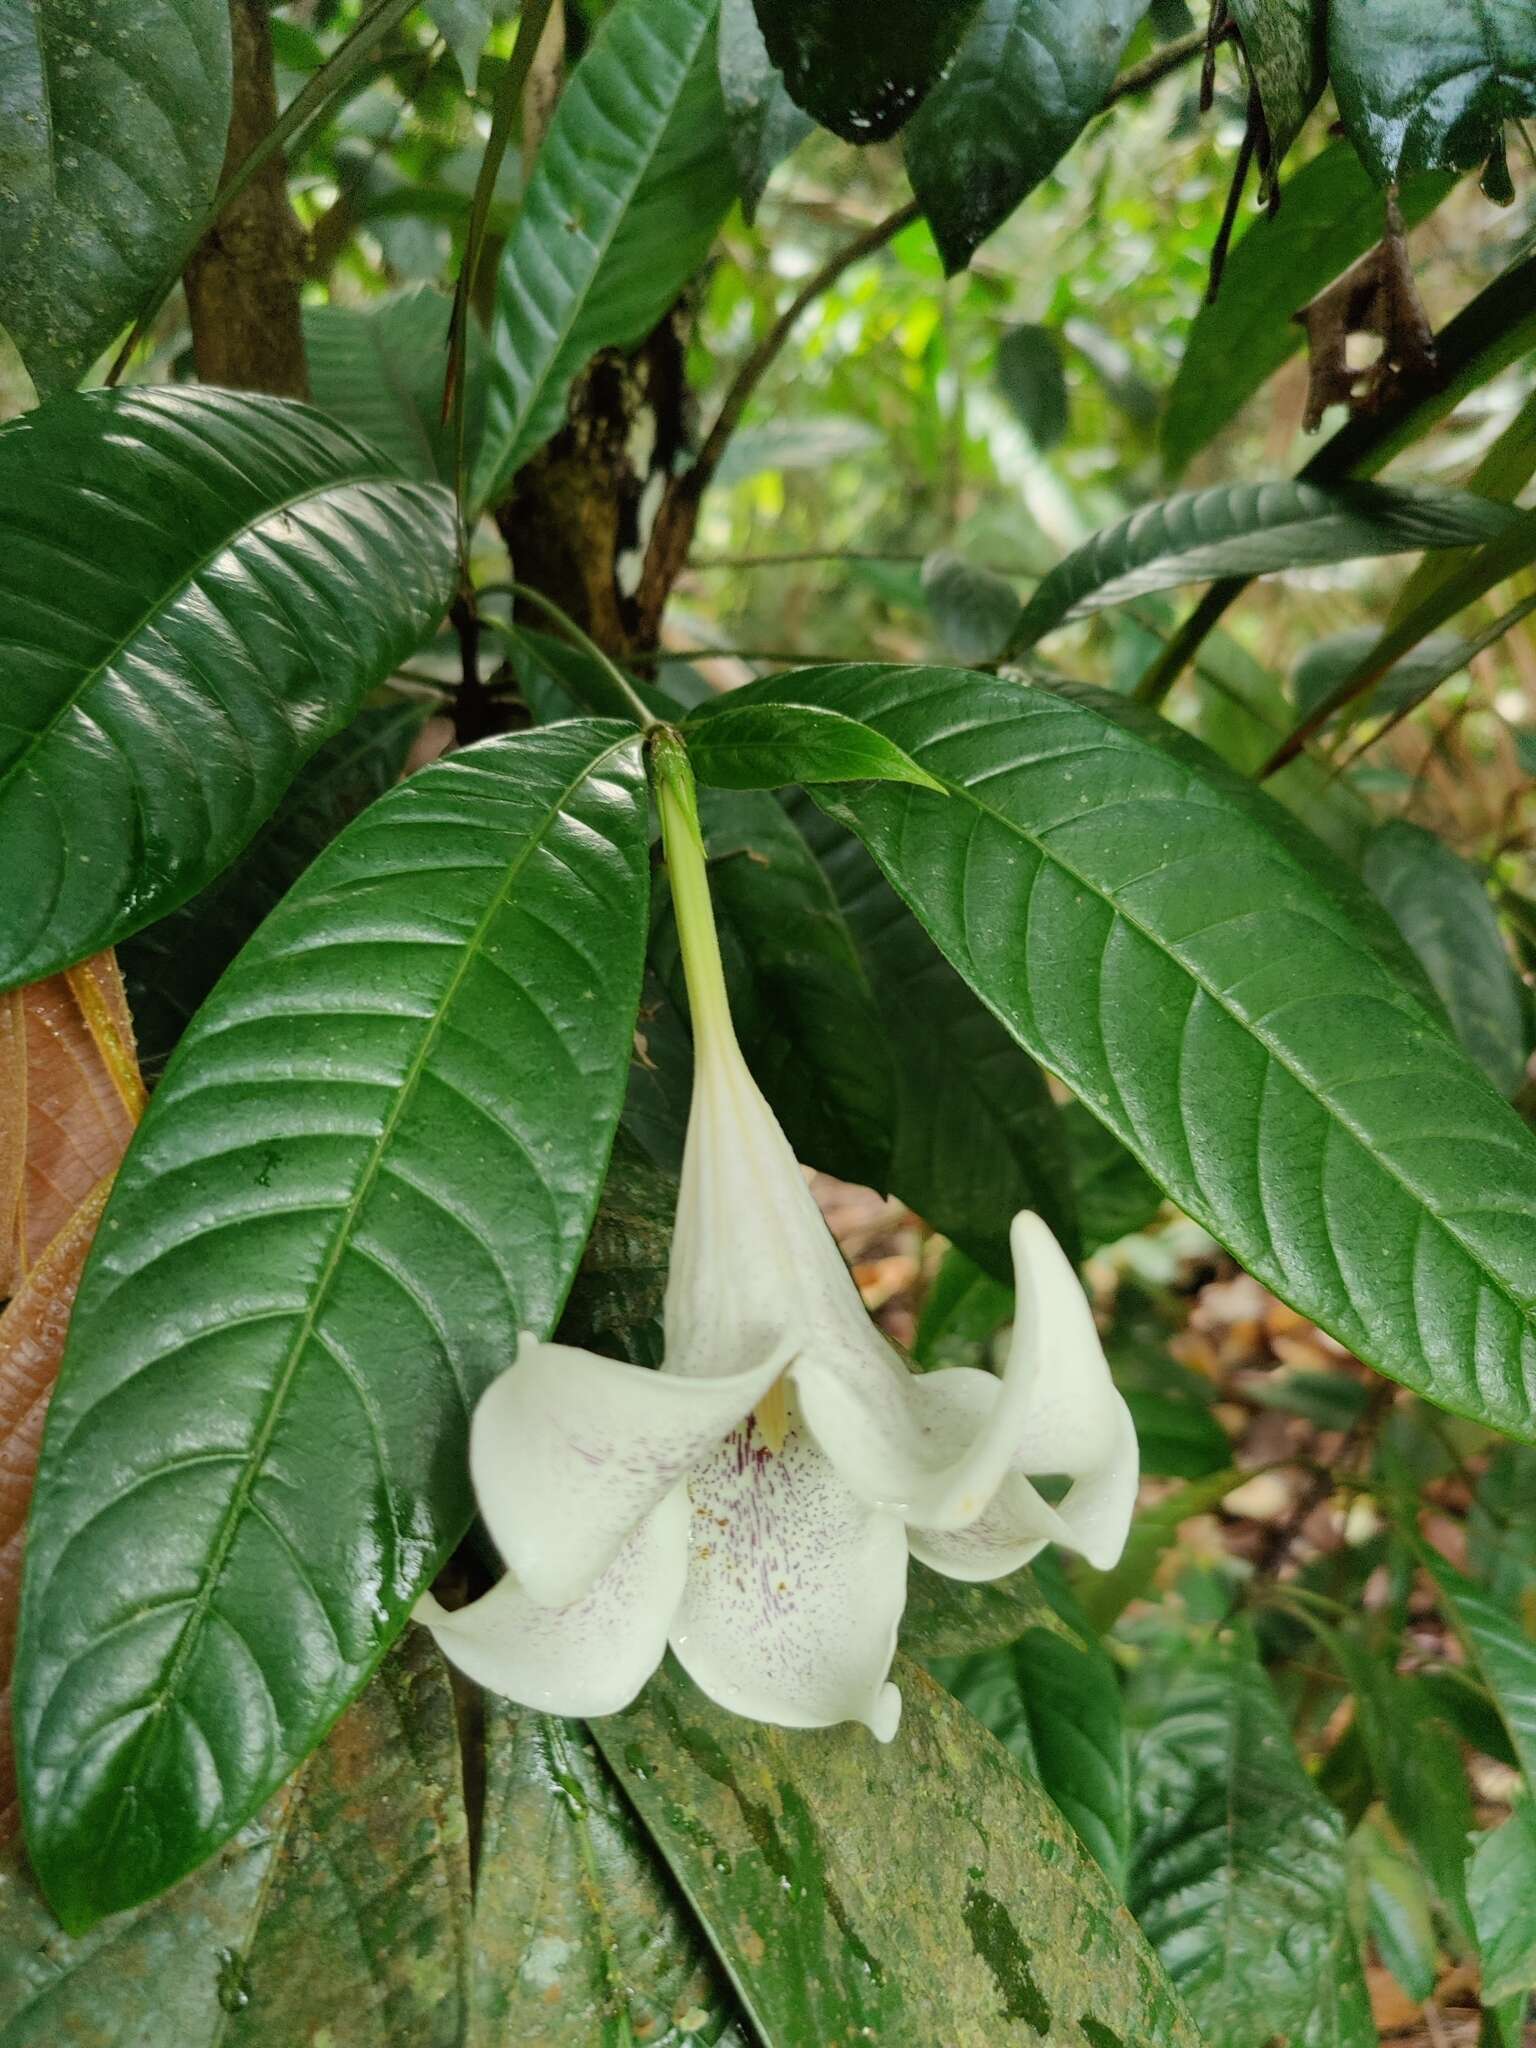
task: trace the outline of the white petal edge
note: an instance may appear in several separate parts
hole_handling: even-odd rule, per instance
[[[515,1364],[493,1381],[476,1407],[470,1431],[470,1469],[478,1505],[502,1558],[529,1596],[546,1607],[561,1608],[581,1597],[613,1562],[631,1531],[702,1457],[706,1457],[767,1391],[782,1370],[783,1359],[759,1358],[741,1371],[683,1379],[523,1335]]]
[[[1092,1314],[1074,1269],[1041,1217],[1022,1211],[1010,1226],[1018,1305],[1008,1358],[994,1394],[968,1441],[927,1427],[927,1407],[947,1375],[907,1373],[867,1320],[868,1344],[818,1340],[794,1361],[790,1375],[812,1432],[852,1489],[868,1502],[935,1532],[967,1527],[983,1512],[1008,1471],[1019,1463],[1033,1472],[1092,1473],[1114,1454],[1123,1402],[1110,1377]]]
[[[520,1704],[554,1714],[587,1717],[616,1713],[632,1701],[660,1663],[686,1578],[688,1507],[683,1488],[677,1488],[633,1532],[608,1570],[581,1600],[559,1610],[534,1603],[510,1572],[481,1598],[458,1610],[447,1611],[428,1593],[417,1602],[412,1618],[430,1629],[444,1655],[475,1682]]]
[[[921,1562],[951,1578],[975,1583],[1005,1576],[1031,1561],[1051,1541],[1071,1543],[1071,1529],[1060,1512],[1043,1498],[1022,1473],[1007,1473],[982,1512],[968,1525],[958,1530],[933,1530],[914,1523],[907,1528],[911,1552]],[[995,1407],[997,1380],[991,1374],[965,1367],[925,1375],[916,1383],[923,1399],[923,1422],[938,1451],[954,1453],[971,1440]]]
[[[671,1629],[671,1647],[690,1676],[718,1704],[743,1716],[787,1727],[810,1728],[862,1721],[881,1742],[895,1737],[901,1697],[888,1678],[906,1594],[907,1548],[899,1520],[866,1507],[847,1488],[795,1417],[780,1453],[767,1452],[751,1428],[736,1434],[690,1481],[690,1556],[686,1592]]]

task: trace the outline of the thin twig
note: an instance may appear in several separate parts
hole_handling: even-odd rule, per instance
[[[640,726],[649,729],[661,723],[639,695],[631,681],[593,639],[556,603],[538,590],[514,580],[482,586],[476,594],[479,599],[494,595],[508,595],[516,601],[535,605],[559,626],[577,647],[602,668]],[[515,643],[521,637],[514,626],[489,614],[481,614],[481,623]]]

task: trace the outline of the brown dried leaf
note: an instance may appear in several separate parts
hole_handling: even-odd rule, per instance
[[[100,1180],[35,1263],[0,1316],[0,1843],[11,1837],[18,1817],[11,1751],[8,1678],[15,1639],[24,1530],[48,1400],[54,1384],[81,1272],[114,1176],[110,1172]]]
[[[1315,432],[1328,405],[1343,403],[1355,414],[1372,414],[1409,391],[1433,388],[1439,369],[1433,332],[1418,292],[1396,201],[1388,197],[1387,232],[1382,240],[1292,318],[1306,329],[1309,355],[1309,381],[1304,427]],[[1375,361],[1365,366],[1349,363],[1349,338],[1358,335],[1376,337],[1381,349]]]
[[[0,1296],[12,1295],[23,1271],[22,1244],[22,1201],[26,1156],[26,1080],[25,1023],[21,989],[0,994]]]
[[[109,951],[61,974],[16,991],[10,999],[11,1024],[0,1029],[0,1196],[9,1167],[7,1149],[19,1120],[24,1150],[18,1232],[20,1252],[11,1285],[24,1276],[99,1181],[116,1170],[146,1100],[134,1052],[132,1025],[115,956]],[[8,1072],[6,1028],[13,1032],[19,1010],[23,1051],[22,1072],[12,1044]]]

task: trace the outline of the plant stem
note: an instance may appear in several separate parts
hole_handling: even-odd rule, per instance
[[[475,594],[481,599],[494,595],[509,595],[519,602],[532,603],[554,621],[584,653],[600,665],[642,729],[648,730],[661,724],[636,691],[633,684],[594,640],[590,638],[562,608],[536,589],[515,581],[485,585]],[[508,638],[516,638],[515,627],[488,615],[482,622]]]
[[[708,1033],[720,1029],[733,1039],[728,997],[708,878],[707,858],[698,817],[696,788],[684,741],[673,729],[660,725],[652,732],[649,756],[696,1046],[701,1049]]]

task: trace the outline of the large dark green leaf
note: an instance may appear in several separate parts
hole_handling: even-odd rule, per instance
[[[362,308],[332,303],[304,308],[304,336],[314,403],[390,457],[402,474],[451,485],[455,474],[452,429],[442,416],[451,300],[431,286],[421,286]],[[483,427],[486,391],[484,342],[478,323],[470,323],[466,372],[466,452],[472,466]]]
[[[717,787],[746,790],[777,789],[791,784],[868,779],[905,781],[932,788],[933,781],[881,736],[837,714],[807,705],[725,705],[712,716],[684,726],[691,762],[698,781]]]
[[[1262,574],[1434,547],[1463,546],[1499,535],[1515,521],[1513,512],[1467,492],[1359,484],[1328,486],[1288,481],[1225,486],[1180,493],[1142,509],[1084,542],[1043,581],[1024,610],[1013,645],[1024,650],[1070,619],[1181,583]]]
[[[1346,1923],[1344,1832],[1338,1813],[1314,1786],[1295,1751],[1284,1715],[1246,1633],[1232,1632],[1182,1662],[1171,1672],[1156,1721],[1142,1736],[1134,1751],[1134,1836],[1126,1895],[1212,2048],[1257,2048],[1258,2043],[1301,2037],[1326,1989],[1319,1980]]]
[[[967,987],[889,886],[858,840],[806,803],[795,814],[825,870],[876,997],[895,1072],[896,1102],[888,1185],[930,1223],[1001,1281],[1013,1279],[1007,1228],[1018,1209],[1035,1209],[1073,1256],[1078,1244],[1071,1161],[1059,1112],[1039,1069]]]
[[[1415,951],[1453,1023],[1459,1041],[1503,1095],[1513,1095],[1525,1076],[1527,1033],[1524,996],[1485,887],[1467,865],[1433,833],[1398,819],[1379,827],[1367,850],[1363,874]]]
[[[1499,149],[1504,121],[1536,111],[1536,28],[1525,0],[1363,0],[1330,0],[1328,30],[1331,77],[1344,127],[1380,185],[1425,169],[1466,169]]]
[[[852,786],[822,800],[858,832],[945,952],[1013,1033],[1112,1128],[1180,1207],[1219,1237],[1249,1271],[1371,1363],[1443,1405],[1523,1436],[1536,1433],[1536,1238],[1536,1141],[1388,964],[1400,939],[1369,895],[1287,816],[1183,734],[1105,693],[1031,688],[953,670],[839,667],[751,686],[754,696],[786,690],[874,724],[950,787],[948,800],[891,785]]]
[[[86,0],[0,0],[0,193],[0,274],[6,281],[2,318],[41,394],[71,386],[139,307],[143,294],[184,243],[189,224],[211,199],[225,152],[230,110],[230,34],[226,0],[152,0],[150,5],[104,12]]]
[[[1162,1206],[1162,1191],[1111,1130],[1077,1102],[1067,1104],[1062,1113],[1070,1147],[1076,1205],[1085,1250],[1090,1252],[1143,1229],[1157,1217]]]
[[[19,1764],[33,1860],[56,1911],[72,1930],[155,1894],[224,1841],[311,1748],[371,1668],[469,1517],[465,1425],[474,1396],[509,1359],[520,1327],[547,1333],[559,1310],[595,1208],[623,1092],[646,919],[647,814],[633,729],[575,723],[469,750],[416,776],[366,811],[317,861],[240,956],[181,1043],[120,1173],[83,1281],[45,1439],[29,1533],[16,1683]]]
[[[469,1940],[469,1870],[453,1703],[445,1670],[425,1633],[413,1630],[305,1770],[220,1856],[156,1904],[114,1918],[77,1939],[61,1932],[15,1846],[0,1858],[0,2045],[10,2048],[264,2048],[319,2042],[335,2048],[458,2048],[465,2020]]]
[[[1256,218],[1237,242],[1224,268],[1218,299],[1202,306],[1193,323],[1161,424],[1162,451],[1170,473],[1177,474],[1303,344],[1303,329],[1289,316],[1350,266],[1381,234],[1380,199],[1352,147],[1338,141],[1286,179],[1284,206]],[[1431,212],[1452,185],[1448,177],[1411,179],[1399,199],[1403,218],[1410,227]]]
[[[719,23],[719,73],[745,215],[751,221],[774,168],[809,134],[815,123],[791,99],[781,76],[769,57],[751,0],[722,0]]]
[[[1144,11],[1143,0],[985,0],[949,71],[914,118],[905,142],[909,175],[949,273],[963,268],[976,248],[1052,170],[1090,119],[1102,109],[1124,48]]]
[[[1058,1629],[1032,1628],[1008,1646],[934,1663],[933,1674],[994,1734],[1039,1781],[1119,1892],[1124,1890],[1129,1832],[1129,1771],[1119,1684],[1113,1663],[1076,1608],[1053,1559],[1036,1567],[1050,1600],[1075,1636]]]
[[[644,2043],[647,2048],[745,2048],[732,1997],[689,1912],[582,1724],[517,1710],[493,1699],[487,1702],[487,1794],[474,1922],[473,2004],[476,2048],[596,2048],[596,2044]]]
[[[1267,181],[1272,183],[1281,163],[1323,91],[1327,77],[1325,0],[1229,0],[1230,14],[1237,27],[1263,115],[1268,146]]]
[[[268,816],[305,759],[350,720],[360,698],[427,634],[452,592],[455,556],[452,499],[440,488],[398,481],[387,461],[318,413],[280,400],[181,388],[68,396],[0,430],[0,644],[7,666],[7,721],[0,733],[0,865],[15,881],[0,911],[0,987],[39,978],[115,942],[183,903],[232,861]]]
[[[734,164],[716,67],[715,24],[718,0],[617,0],[567,85],[534,166],[517,226],[502,257],[492,338],[487,421],[476,483],[480,499],[494,499],[563,422],[570,383],[600,349],[635,344],[653,327],[703,260],[735,192]]]
[[[313,859],[353,817],[398,780],[427,712],[423,702],[401,700],[362,711],[344,731],[323,745],[294,780],[275,813],[240,856],[205,891],[123,943],[117,953],[128,993],[140,1065],[152,1072],[162,1067],[192,1016],[234,956]]]
[[[668,1666],[627,1713],[592,1724],[592,1731],[719,1953],[766,2048],[873,2039],[898,2047],[1047,2040],[1056,2048],[1192,2048],[1196,2037],[1137,1929],[1050,1801],[982,1727],[915,1666],[897,1663],[905,1710],[894,1742],[877,1746],[862,1728],[791,1732],[746,1721],[713,1706]]]
[[[868,143],[895,133],[933,86],[957,47],[978,0],[882,0],[880,7],[851,9],[841,0],[752,0],[769,57],[782,74],[792,99],[818,122],[851,143]]]

